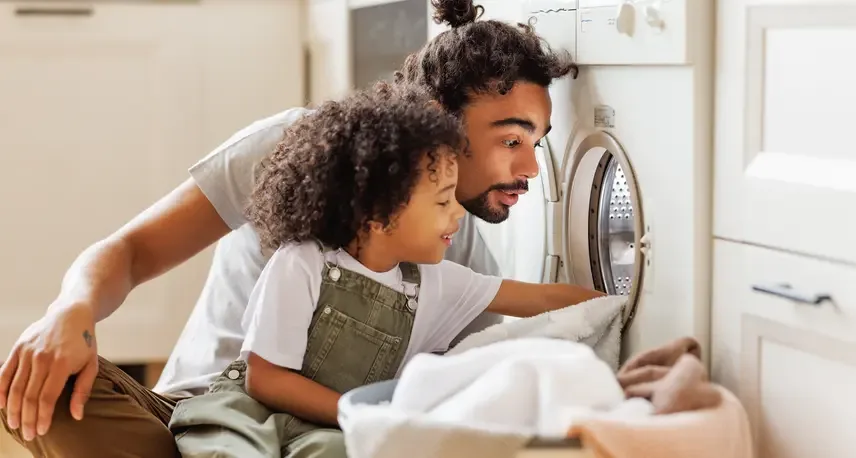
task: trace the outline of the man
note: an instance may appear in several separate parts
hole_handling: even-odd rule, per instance
[[[5,427],[36,456],[135,457],[177,456],[174,439],[167,427],[176,399],[204,392],[211,381],[238,355],[244,335],[240,323],[250,292],[266,261],[254,232],[242,214],[253,185],[253,168],[280,142],[284,128],[300,117],[304,109],[292,109],[255,123],[242,130],[190,169],[191,178],[109,237],[86,249],[67,271],[60,293],[43,318],[26,329],[0,371],[0,406]],[[459,180],[456,197],[468,211],[448,258],[487,275],[500,273],[474,226],[474,216],[495,224],[503,221],[538,170],[534,149],[550,129],[551,102],[547,88],[553,80],[577,71],[569,56],[548,51],[531,30],[492,21],[474,21],[481,9],[468,0],[433,0],[435,18],[452,26],[407,60],[396,79],[422,84],[443,107],[463,118],[471,155],[459,162]],[[211,271],[198,303],[153,393],[98,356],[95,324],[115,311],[133,288],[170,270],[218,240]],[[464,332],[462,336],[496,322],[496,317],[485,316]]]

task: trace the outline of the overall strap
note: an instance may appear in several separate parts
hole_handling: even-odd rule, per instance
[[[316,238],[313,238],[314,243],[315,242],[322,254],[326,252],[326,251],[330,251],[330,247],[325,246],[321,241]]]
[[[402,274],[402,278],[405,282],[414,284],[418,286],[421,282],[421,277],[418,265],[411,263],[407,262],[399,263],[399,268]]]

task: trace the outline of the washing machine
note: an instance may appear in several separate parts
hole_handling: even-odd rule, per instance
[[[552,129],[539,152],[541,193],[530,182],[530,191],[512,211],[507,224],[478,224],[507,276],[529,281],[570,282],[629,297],[624,314],[623,357],[681,336],[694,336],[708,349],[710,305],[714,14],[712,0],[527,0],[514,9],[507,3],[488,17],[531,24],[552,48],[568,49],[580,67],[578,78],[556,81],[550,89],[553,104]],[[485,3],[486,12],[490,14],[491,2]]]

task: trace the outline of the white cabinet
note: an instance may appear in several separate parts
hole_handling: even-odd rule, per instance
[[[63,273],[81,249],[115,229],[187,177],[186,168],[246,123],[303,102],[300,3],[296,0],[275,2],[262,1],[142,2],[87,3],[45,2],[0,3],[0,196],[4,261],[0,269],[0,353],[6,353],[22,330],[41,315],[57,293]],[[135,291],[122,309],[97,327],[102,355],[119,362],[161,360],[167,357],[198,295],[207,272],[209,256],[205,254]]]
[[[303,0],[202,0],[198,5],[198,30],[195,35],[199,52],[204,56],[203,65],[199,72],[203,90],[204,152],[212,149],[236,131],[254,121],[292,107],[304,106],[307,100],[305,74],[305,8]],[[173,7],[168,3],[149,2],[152,7],[166,10]],[[195,160],[201,157],[199,150],[190,154]],[[179,166],[179,172],[186,176]]]
[[[852,433],[856,420],[856,311],[856,268],[728,241],[716,241],[714,249],[714,270],[712,314],[712,377],[739,396],[749,415],[760,458],[851,458],[856,447],[856,437]],[[831,301],[818,301],[828,295]]]
[[[851,388],[856,382],[856,245],[851,240],[856,229],[856,153],[846,138],[856,117],[856,69],[850,56],[856,47],[856,0],[837,0],[820,4],[809,0],[719,0],[718,9],[713,299],[712,304],[712,377],[739,395],[753,424],[756,447],[760,458],[853,457],[856,439],[851,430],[856,423],[856,396]]]
[[[353,86],[352,79],[351,45],[350,46],[351,27],[348,0],[309,0],[307,5],[308,13],[307,43],[310,64],[308,81],[309,89],[309,102],[319,103],[325,100],[339,98],[350,92]]]
[[[851,241],[856,228],[856,150],[848,137],[853,131],[856,118],[856,65],[851,57],[856,46],[856,0],[840,0],[819,3],[811,0],[721,0],[718,4],[718,108],[717,119],[716,194],[714,232],[719,237],[758,244],[856,264],[856,244]]]

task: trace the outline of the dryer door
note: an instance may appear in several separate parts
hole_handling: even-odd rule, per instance
[[[541,281],[545,283],[554,283],[559,281],[562,267],[561,261],[563,246],[561,240],[551,235],[561,233],[563,222],[561,217],[555,217],[561,214],[561,197],[560,176],[556,171],[556,156],[553,152],[553,147],[548,138],[544,137],[542,141],[542,147],[536,149],[536,155],[540,168],[540,176],[541,186],[545,208],[544,228],[534,228],[544,233],[546,238],[542,257],[543,263]],[[530,191],[536,191],[531,186]],[[539,233],[532,230],[531,233]]]
[[[633,318],[641,289],[648,247],[640,196],[632,166],[626,153],[615,137],[605,131],[593,131],[577,136],[570,144],[566,156],[563,178],[564,189],[561,205],[563,221],[561,228],[563,246],[564,272],[570,282],[600,290],[609,294],[629,296],[631,306],[624,310],[624,327],[628,327]]]

